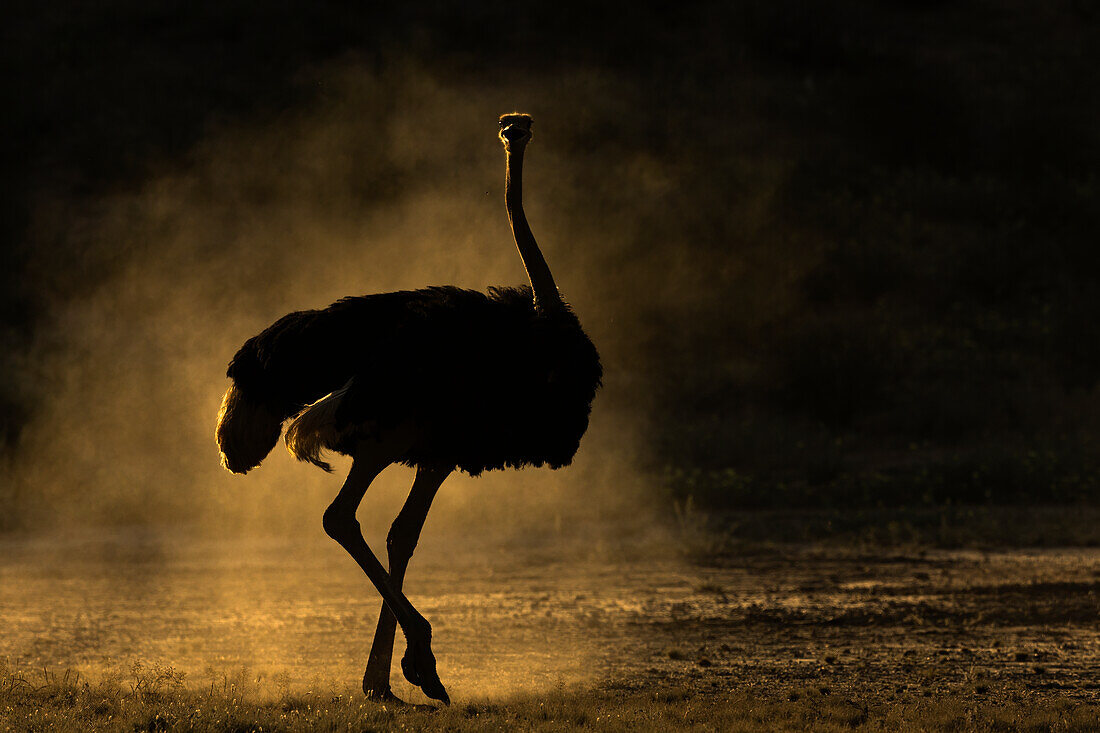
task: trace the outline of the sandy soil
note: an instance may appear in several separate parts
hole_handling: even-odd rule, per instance
[[[543,546],[537,549],[487,545],[474,550],[428,541],[413,562],[406,587],[411,599],[432,622],[441,675],[456,700],[484,700],[519,692],[581,688],[717,692],[808,688],[878,702],[962,692],[980,699],[1014,691],[1092,702],[1100,701],[1100,550],[880,553],[790,546],[710,558],[702,565],[655,551],[624,559]],[[14,670],[75,669],[91,676],[128,669],[135,661],[173,665],[195,686],[216,685],[228,674],[242,674],[270,690],[345,689],[359,682],[379,604],[365,579],[340,549],[324,540],[169,540],[149,534],[127,533],[93,537],[0,540],[0,659]],[[418,695],[401,679],[394,690],[412,700]]]

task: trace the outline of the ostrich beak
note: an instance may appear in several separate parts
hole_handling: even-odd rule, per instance
[[[501,134],[502,136],[507,142],[512,143],[519,142],[530,136],[530,132],[518,126],[513,124],[502,129]]]

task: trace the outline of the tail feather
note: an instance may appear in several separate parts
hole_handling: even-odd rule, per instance
[[[322,459],[323,450],[332,449],[341,442],[343,432],[336,427],[336,413],[351,384],[350,380],[344,387],[307,406],[289,425],[285,434],[285,442],[290,453],[299,460],[311,463],[329,472],[333,471],[331,465]]]
[[[280,413],[261,402],[252,400],[245,396],[234,381],[226,392],[219,412],[215,436],[220,449],[222,466],[234,473],[243,474],[259,465],[277,443],[284,418]]]

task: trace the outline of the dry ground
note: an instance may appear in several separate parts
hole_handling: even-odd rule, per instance
[[[724,729],[869,728],[1098,730],[1100,721],[1100,549],[978,551],[849,549],[819,545],[760,546],[688,561],[661,542],[614,550],[600,544],[520,546],[426,541],[414,560],[407,586],[410,597],[432,622],[440,672],[457,704],[443,713],[398,711],[363,702],[355,692],[379,604],[355,566],[333,545],[316,541],[163,538],[145,532],[70,538],[0,540],[0,661],[0,730],[56,727],[249,729],[555,728],[659,729],[672,726]],[[424,701],[402,679],[394,688],[409,700]]]

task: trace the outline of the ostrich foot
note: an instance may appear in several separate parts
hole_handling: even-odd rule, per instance
[[[434,706],[407,702],[393,693],[391,689],[387,686],[384,690],[380,691],[364,688],[367,699],[377,702],[390,705],[395,708],[419,711],[433,711],[439,709]]]
[[[436,661],[430,646],[430,634],[423,639],[409,640],[405,653],[401,660],[401,665],[404,676],[412,684],[421,688],[425,695],[432,699],[439,700],[446,705],[450,705],[450,698],[436,671]]]
[[[367,698],[373,701],[386,702],[391,702],[400,704],[405,702],[393,693],[388,683],[379,684],[370,682],[364,677],[362,688],[364,693]]]

